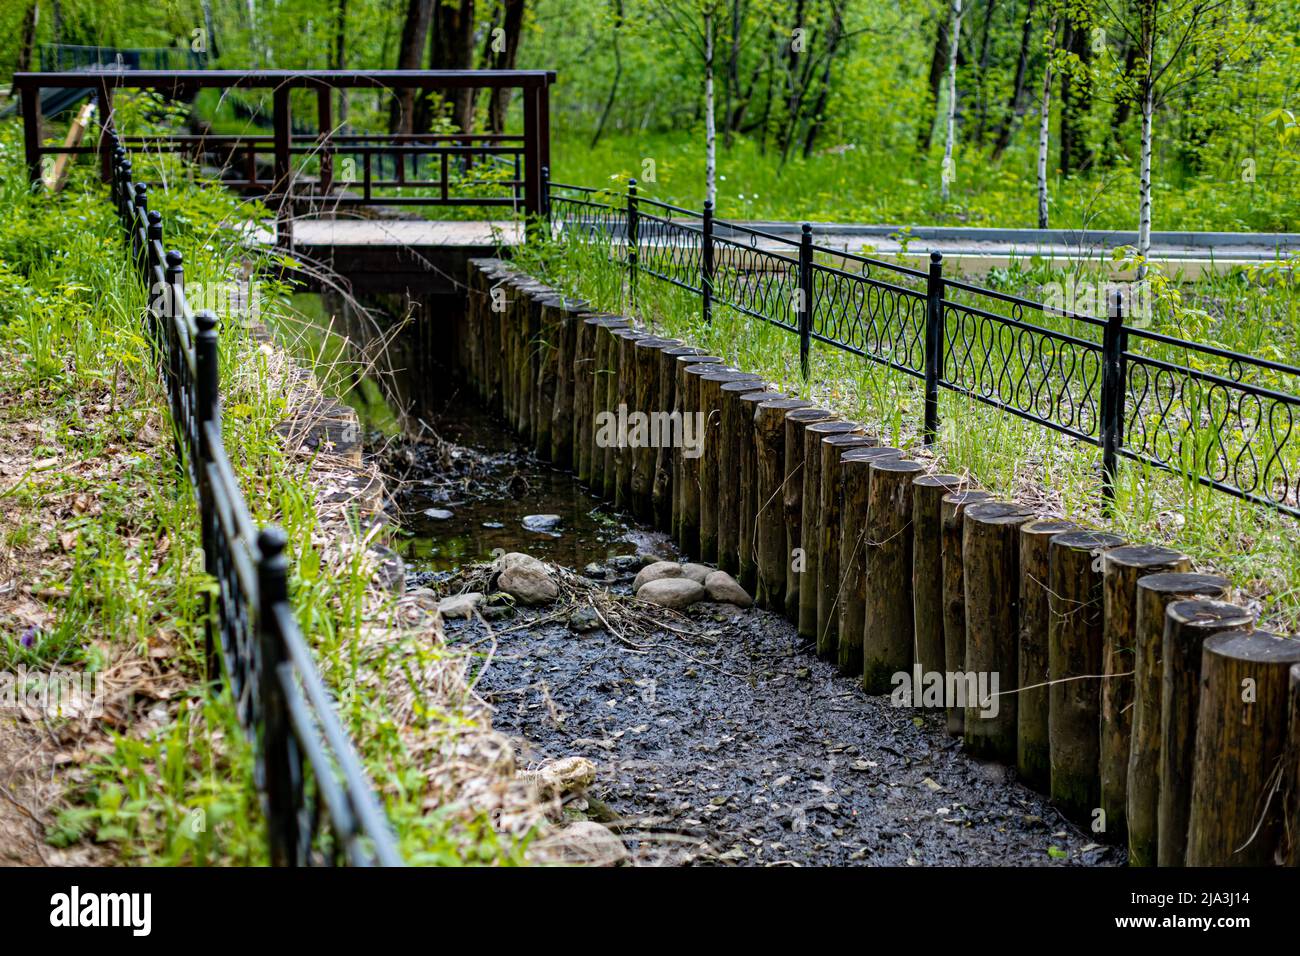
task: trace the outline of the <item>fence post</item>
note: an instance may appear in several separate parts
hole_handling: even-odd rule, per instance
[[[150,343],[156,354],[161,342],[162,322],[163,309],[166,303],[167,289],[156,281],[156,267],[162,267],[163,263],[159,260],[158,250],[161,246],[163,235],[161,214],[156,210],[149,210],[147,215],[146,240],[146,278],[150,306],[147,313],[150,321]]]
[[[799,286],[797,300],[799,316],[800,360],[802,377],[807,380],[810,373],[810,352],[812,323],[813,273],[813,257],[811,224],[806,222],[802,224],[799,254]]]
[[[41,155],[41,126],[40,89],[32,86],[24,86],[21,91],[20,102],[23,119],[25,156],[29,179],[29,188],[34,190],[42,183],[43,175]]]
[[[136,183],[134,187],[135,199],[135,216],[130,225],[130,238],[135,257],[136,268],[147,275],[147,238],[142,246],[140,237],[142,221],[147,224],[148,212],[148,186],[144,183]]]
[[[702,261],[702,319],[707,324],[711,323],[713,308],[714,274],[714,248],[713,244],[714,212],[714,205],[712,201],[706,200],[703,207],[702,222],[702,245],[701,249]]]
[[[627,249],[629,276],[629,296],[631,303],[635,305],[636,276],[638,267],[639,226],[637,204],[637,180],[629,178],[627,196]]]
[[[271,525],[259,532],[257,565],[258,595],[257,629],[260,664],[256,669],[260,683],[259,692],[262,715],[262,738],[260,742],[271,864],[275,866],[295,866],[298,860],[298,836],[294,792],[294,772],[290,728],[284,693],[279,681],[278,667],[285,660],[284,643],[278,628],[274,612],[277,605],[288,601],[287,562],[283,552],[286,544],[285,532]]]
[[[944,320],[943,308],[944,288],[942,257],[941,252],[933,251],[930,255],[929,273],[927,278],[926,327],[924,342],[925,356],[924,439],[926,444],[932,444],[936,439],[939,425],[938,412],[938,390],[943,367],[943,342]]]
[[[1108,315],[1103,337],[1102,360],[1101,434],[1103,483],[1103,496],[1108,507],[1113,499],[1117,474],[1117,454],[1122,439],[1123,411],[1123,358],[1125,334],[1123,319],[1123,291],[1117,288],[1112,299],[1108,296]]]
[[[195,362],[196,366],[195,413],[198,429],[198,447],[190,451],[197,456],[194,470],[197,483],[205,567],[209,574],[215,575],[217,563],[215,549],[215,518],[210,486],[207,479],[206,464],[212,460],[213,449],[209,441],[206,426],[210,423],[220,429],[217,316],[206,309],[196,314]],[[216,635],[216,602],[210,598],[205,628],[205,649],[206,675],[210,687],[215,690],[220,684],[221,674]]]
[[[165,291],[165,309],[160,313],[164,326],[160,331],[159,344],[164,359],[166,389],[173,412],[174,422],[178,425],[181,420],[177,399],[179,355],[173,346],[171,324],[180,316],[184,284],[183,257],[179,251],[171,250],[166,253],[165,283],[167,287]],[[184,475],[183,456],[179,430],[174,426],[173,435],[176,466]]]
[[[541,218],[546,225],[546,238],[550,239],[553,235],[550,206],[549,179],[550,172],[547,166],[541,167],[540,186]]]

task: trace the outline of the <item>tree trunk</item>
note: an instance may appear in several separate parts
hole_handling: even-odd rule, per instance
[[[36,35],[39,24],[39,15],[40,9],[39,0],[32,0],[25,16],[15,72],[31,72],[32,68]]]
[[[1167,609],[1163,646],[1164,670],[1162,685],[1161,723],[1162,727],[1160,785],[1158,819],[1158,862],[1161,867],[1185,866],[1191,801],[1192,776],[1195,762],[1196,724],[1199,708],[1203,646],[1213,635],[1253,628],[1254,614],[1234,605],[1214,600],[1187,600],[1171,604]]]
[[[977,144],[983,142],[988,120],[988,99],[986,91],[986,83],[989,64],[991,27],[996,7],[996,0],[987,0],[984,19],[982,24],[977,76],[976,81],[977,119],[973,138]]]
[[[877,440],[860,434],[826,435],[820,444],[819,563],[816,615],[817,654],[831,663],[838,662],[838,626],[840,601],[846,585],[840,561],[843,490],[841,470],[841,456],[853,448],[864,448],[879,445]]]
[[[948,99],[946,117],[945,147],[941,175],[941,199],[946,204],[950,198],[950,182],[953,177],[953,153],[955,137],[955,125],[957,90],[956,78],[958,49],[960,42],[960,27],[963,13],[962,0],[953,0],[952,12],[951,41],[949,49],[948,78]]]
[[[963,560],[967,626],[965,671],[987,676],[989,688],[996,673],[999,698],[996,702],[967,698],[964,722],[964,748],[978,757],[1015,763],[1017,742],[1017,696],[1016,692],[1019,618],[1019,528],[1033,519],[1033,511],[1017,503],[990,501],[973,504],[964,511]]]
[[[1291,667],[1289,674],[1288,740],[1284,762],[1282,786],[1285,801],[1283,857],[1286,864],[1291,867],[1300,866],[1300,663]]]
[[[965,587],[963,561],[964,511],[967,506],[990,498],[989,493],[981,490],[970,489],[943,496],[940,507],[941,553],[943,580],[943,612],[945,672],[951,674],[965,671],[966,629]],[[964,708],[949,706],[947,710],[947,730],[951,736],[961,736],[964,728]]]
[[[614,15],[611,36],[611,51],[614,58],[615,70],[609,91],[589,146],[593,149],[599,141],[615,103],[623,69],[619,39],[624,17],[623,0],[612,0]]]
[[[1139,182],[1140,198],[1138,252],[1142,260],[1137,273],[1139,281],[1144,278],[1148,270],[1146,261],[1150,256],[1152,216],[1151,165],[1152,160],[1153,116],[1153,95],[1149,86],[1144,95],[1142,106],[1141,158]]]
[[[1171,572],[1186,572],[1190,567],[1190,559],[1177,551],[1153,545],[1136,545],[1112,549],[1103,556],[1103,654],[1099,764],[1102,809],[1105,823],[1104,838],[1109,842],[1127,842],[1127,788],[1134,692],[1135,650],[1137,643],[1137,581],[1144,575]]]
[[[999,120],[993,148],[993,158],[998,159],[1010,144],[1015,121],[1023,117],[1026,107],[1026,94],[1029,58],[1032,36],[1036,0],[1029,0],[1025,15],[1015,75],[1010,96],[1007,103],[1004,114]]]
[[[399,44],[396,68],[400,70],[418,70],[421,65],[423,51],[427,42],[434,0],[408,0],[407,9]],[[414,127],[415,109],[415,91],[410,88],[396,90],[391,103],[389,128],[392,133],[411,133]]]
[[[1050,791],[1050,750],[1049,727],[1050,697],[1049,649],[1050,539],[1058,534],[1079,530],[1074,522],[1061,519],[1045,519],[1028,523],[1020,527],[1020,576],[1019,589],[1020,615],[1018,641],[1017,768],[1021,781],[1043,793]]]
[[[960,492],[966,483],[962,477],[951,475],[924,475],[913,481],[913,612],[915,635],[915,660],[922,674],[945,671],[945,655],[943,625],[942,526],[941,519],[941,506],[944,495]]]
[[[494,60],[494,69],[511,70],[516,68],[519,48],[522,36],[526,0],[502,0],[504,7],[504,48]],[[493,91],[490,102],[489,115],[489,129],[493,134],[504,133],[512,91],[505,88]],[[470,29],[470,43],[473,36],[473,26],[471,22]],[[621,23],[621,0],[619,4],[619,15]],[[617,33],[615,33],[615,45],[617,42]]]
[[[1134,694],[1132,727],[1127,774],[1128,782],[1126,812],[1130,866],[1154,866],[1158,858],[1158,820],[1161,737],[1161,700],[1163,676],[1163,643],[1167,608],[1175,602],[1193,598],[1222,599],[1227,592],[1227,580],[1221,577],[1190,573],[1160,573],[1143,576],[1137,580]]]
[[[1052,800],[1076,823],[1092,822],[1099,807],[1099,729],[1103,623],[1102,577],[1095,565],[1100,554],[1125,542],[1117,535],[1080,530],[1057,535],[1050,541],[1049,646],[1050,699],[1049,726]]]
[[[948,19],[941,15],[936,18],[936,38],[929,69],[927,82],[928,96],[922,108],[922,126],[918,129],[917,144],[918,152],[926,153],[931,149],[935,120],[934,111],[937,107],[940,87],[949,58],[948,47]]]
[[[776,613],[784,613],[788,556],[784,504],[786,415],[793,411],[808,407],[808,403],[800,399],[777,399],[759,404],[755,410],[754,434],[756,461],[756,494],[755,533],[757,556],[757,566],[755,598],[760,607]]]
[[[347,0],[337,0],[333,64],[333,70],[347,70]],[[349,113],[349,90],[340,89],[337,118],[340,131],[346,132]],[[205,13],[210,19],[210,9],[206,0],[204,6]]]
[[[804,432],[804,462],[801,506],[802,524],[801,534],[805,556],[805,572],[800,576],[798,630],[799,636],[816,641],[818,632],[818,604],[821,585],[821,572],[823,539],[821,534],[822,464],[821,443],[825,437],[838,434],[861,434],[863,430],[857,423],[844,421],[828,421],[809,424]]]
[[[1271,866],[1283,832],[1283,802],[1278,793],[1280,763],[1286,751],[1289,671],[1300,659],[1300,642],[1263,631],[1236,631],[1207,639],[1203,651],[1186,861],[1187,866]]]
[[[1090,38],[1084,24],[1073,20],[1067,7],[1063,44],[1076,62],[1070,69],[1063,70],[1061,76],[1060,164],[1063,176],[1086,171],[1091,166],[1092,154],[1086,139],[1086,123],[1092,100],[1090,73],[1091,51]]]
[[[1052,49],[1057,27],[1057,18],[1053,17],[1048,26],[1048,55],[1045,63],[1043,81],[1040,100],[1040,116],[1037,161],[1038,229],[1047,229],[1049,225],[1048,194],[1048,168],[1050,133],[1050,99],[1053,76],[1051,63]]]
[[[890,693],[895,673],[910,673],[913,656],[914,633],[912,587],[913,542],[912,526],[913,512],[912,482],[925,470],[918,462],[896,458],[878,458],[872,462],[866,528],[865,630],[863,636],[863,689],[870,694]]]
[[[714,91],[714,21],[711,8],[704,14],[705,44],[705,188],[705,199],[716,206],[716,133]]]

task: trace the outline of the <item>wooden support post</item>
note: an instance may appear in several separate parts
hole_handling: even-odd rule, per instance
[[[746,467],[745,463],[752,449],[753,405],[743,400],[750,395],[761,401],[763,397],[773,395],[763,381],[724,382],[721,387],[721,419],[717,489],[717,567],[739,580],[740,576],[742,513]]]
[[[1023,524],[1020,529],[1020,622],[1018,643],[1017,770],[1021,780],[1042,793],[1050,789],[1049,703],[1049,661],[1048,638],[1049,621],[1050,539],[1058,534],[1080,529],[1076,523],[1064,519],[1044,519]]]
[[[1147,574],[1188,571],[1191,559],[1175,550],[1153,545],[1135,545],[1112,549],[1103,555],[1103,653],[1099,763],[1101,807],[1106,828],[1097,835],[1108,842],[1127,842],[1127,788],[1134,692],[1135,650],[1137,645],[1138,579]]]
[[[1290,667],[1289,676],[1287,745],[1282,766],[1282,788],[1284,803],[1284,839],[1282,847],[1282,857],[1286,865],[1292,867],[1300,866],[1300,663]]]
[[[1195,598],[1222,600],[1228,595],[1228,581],[1222,577],[1191,573],[1156,573],[1137,579],[1134,694],[1132,728],[1129,754],[1126,813],[1130,866],[1154,866],[1158,859],[1158,822],[1160,759],[1162,733],[1161,706],[1163,675],[1163,642],[1168,606],[1175,602]]]
[[[612,320],[598,324],[596,328],[593,379],[592,434],[590,480],[594,494],[609,499],[612,488],[612,477],[607,481],[607,465],[613,461],[607,445],[611,439],[607,423],[614,396],[616,396],[615,347],[617,331],[630,327],[630,322],[626,320]]]
[[[757,518],[761,505],[758,492],[759,449],[756,428],[757,410],[760,405],[789,398],[785,394],[773,391],[742,392],[738,397],[740,411],[737,416],[737,441],[740,457],[738,472],[740,478],[737,553],[737,580],[748,593],[756,596],[758,584],[758,561]]]
[[[1257,629],[1220,634],[1205,641],[1203,650],[1186,858],[1186,866],[1270,866],[1283,834],[1283,801],[1278,777],[1287,744],[1289,671],[1300,661],[1300,641]]]
[[[578,317],[583,307],[579,301],[561,296],[554,313],[558,321],[556,333],[555,396],[550,425],[550,459],[557,467],[572,470],[576,468],[573,444],[572,422],[574,418],[575,386],[574,366]]]
[[[755,522],[755,535],[757,558],[755,600],[763,608],[778,613],[784,613],[787,571],[789,556],[784,505],[786,416],[793,411],[808,408],[809,404],[804,399],[769,399],[755,408],[756,497]]]
[[[809,424],[804,431],[804,463],[801,505],[802,523],[801,537],[803,542],[805,569],[799,580],[798,634],[815,642],[818,634],[818,607],[821,584],[821,567],[824,543],[821,532],[822,477],[821,472],[822,454],[821,450],[822,440],[830,435],[849,434],[860,435],[864,431],[858,423],[844,421],[823,421]]]
[[[843,452],[840,457],[842,500],[840,515],[839,567],[843,585],[839,593],[836,653],[836,664],[843,675],[860,678],[863,670],[862,642],[865,629],[866,561],[868,549],[866,537],[867,516],[870,496],[871,462],[881,458],[900,457],[901,453],[897,448],[857,447]]]
[[[807,573],[806,552],[803,536],[803,503],[805,474],[804,459],[804,434],[807,427],[814,423],[834,419],[833,413],[823,409],[809,407],[789,413],[785,416],[783,502],[786,530],[786,546],[784,560],[786,571],[786,587],[784,601],[784,611],[788,619],[797,624],[799,620],[800,580]]]
[[[922,673],[945,673],[945,654],[943,630],[943,592],[941,502],[945,495],[961,491],[964,486],[964,478],[952,475],[921,475],[913,483],[913,613],[915,634],[914,647],[915,661]],[[846,481],[845,509],[849,507],[848,486]]]
[[[1196,736],[1196,724],[1199,708],[1203,648],[1208,639],[1218,634],[1254,628],[1254,614],[1240,607],[1220,601],[1198,599],[1175,602],[1167,608],[1162,654],[1164,665],[1161,708],[1160,786],[1158,816],[1158,866],[1183,866],[1186,860]]]
[[[1049,547],[1049,670],[1051,681],[1049,727],[1052,800],[1075,822],[1093,823],[1100,805],[1099,760],[1099,732],[1103,610],[1100,555],[1125,543],[1121,537],[1099,531],[1066,532],[1052,538]]]
[[[553,462],[551,430],[558,386],[559,341],[561,320],[558,314],[564,303],[563,297],[549,295],[537,296],[538,334],[535,345],[537,356],[537,375],[534,385],[533,400],[534,420],[531,426],[534,453],[540,460]]]
[[[588,485],[590,481],[590,446],[589,442],[592,394],[594,387],[592,377],[594,358],[595,325],[600,319],[599,314],[584,314],[577,320],[573,366],[574,390],[573,420],[571,428],[575,475],[582,484]]]
[[[650,492],[652,520],[655,527],[667,533],[672,533],[672,458],[675,442],[653,449]],[[655,377],[656,411],[669,416],[673,429],[680,430],[680,413],[676,413],[676,359],[685,347],[678,339],[662,339],[664,345],[656,351]]]
[[[686,416],[690,416],[690,426],[699,439],[703,441],[700,455],[692,457],[685,454],[685,449],[678,449],[677,457],[680,462],[680,517],[678,521],[678,545],[685,554],[698,559],[701,554],[701,465],[703,459],[712,453],[708,443],[707,418],[703,403],[701,381],[704,376],[716,371],[722,360],[712,355],[683,360],[690,363],[682,366],[678,386],[682,399],[683,428],[687,427]]]
[[[867,693],[884,694],[892,690],[894,673],[911,671],[914,636],[912,587],[913,504],[912,483],[925,469],[916,461],[886,457],[872,460],[867,517],[866,540],[865,628],[863,638],[863,688]]]
[[[616,333],[617,356],[617,395],[613,410],[621,423],[626,423],[630,414],[638,410],[636,406],[637,343],[648,335],[643,330],[625,329]],[[614,484],[612,490],[612,499],[616,508],[627,511],[632,510],[632,476],[635,451],[628,443],[629,436],[625,428],[619,427],[612,447]],[[607,488],[609,481],[609,474],[607,470]],[[607,458],[607,469],[611,462]]]
[[[614,330],[628,327],[630,320],[606,313],[583,320],[586,329],[581,362],[584,368],[579,383],[583,396],[577,424],[580,456],[580,476],[597,495],[603,492],[604,447],[597,443],[598,415],[607,409],[607,389],[611,377],[607,371],[607,351]]]
[[[675,345],[677,341],[655,336],[647,336],[637,341],[634,348],[635,372],[635,405],[645,416],[645,434],[636,436],[639,442],[633,452],[631,484],[631,508],[638,520],[649,523],[654,518],[653,495],[656,455],[661,446],[673,444],[674,431],[659,391],[659,362],[662,351],[666,348]]]
[[[1017,701],[1019,618],[1019,529],[1034,518],[1032,510],[1018,503],[987,501],[968,505],[964,515],[963,560],[966,612],[966,673],[974,676],[952,684],[965,690],[964,748],[979,757],[1015,763],[1017,740]],[[995,700],[970,699],[981,684],[1001,695]]]
[[[818,656],[832,663],[838,663],[839,610],[843,594],[847,586],[841,564],[841,525],[843,509],[843,487],[841,469],[841,455],[851,450],[879,446],[878,439],[861,434],[848,433],[823,436],[820,443],[818,524],[819,530],[818,585],[816,599],[816,645]]]
[[[700,513],[700,560],[710,564],[719,565],[720,466],[729,440],[723,429],[723,386],[729,383],[743,383],[749,386],[746,392],[765,387],[758,376],[728,368],[720,369],[700,377],[701,408],[706,420],[705,453],[698,461]]]
[[[964,511],[971,504],[989,499],[990,495],[982,490],[968,489],[942,497],[940,516],[941,538],[941,556],[943,575],[943,613],[945,672],[951,675],[965,671],[966,633],[965,590],[963,563]],[[964,732],[965,707],[948,706],[947,711],[947,730],[950,735],[959,736]]]

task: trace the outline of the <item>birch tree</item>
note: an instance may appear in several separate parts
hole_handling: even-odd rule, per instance
[[[953,178],[953,158],[957,89],[957,70],[958,50],[960,39],[960,27],[963,14],[962,0],[953,0],[951,15],[948,74],[948,99],[946,117],[945,149],[941,170],[941,199],[946,204],[950,197],[950,183]]]
[[[1048,192],[1048,162],[1050,139],[1050,103],[1053,78],[1053,56],[1055,49],[1055,39],[1058,25],[1057,16],[1053,12],[1048,23],[1045,40],[1047,53],[1045,60],[1040,102],[1040,114],[1037,159],[1038,229],[1049,229]]]
[[[714,77],[716,53],[715,28],[722,0],[657,0],[657,6],[669,26],[670,36],[673,42],[694,51],[703,67],[704,79],[705,162],[705,192],[707,200],[716,204],[716,131]]]

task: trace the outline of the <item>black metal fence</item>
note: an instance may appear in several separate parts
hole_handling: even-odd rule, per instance
[[[633,296],[638,276],[648,276],[700,294],[702,319],[710,321],[716,303],[797,334],[804,377],[814,341],[866,358],[921,381],[924,395],[923,429],[927,443],[938,433],[940,388],[1101,447],[1104,492],[1113,494],[1120,457],[1183,476],[1216,489],[1300,518],[1300,368],[1130,326],[1124,320],[1133,303],[1122,286],[1107,290],[1104,319],[945,277],[942,254],[934,252],[925,271],[816,244],[807,222],[798,240],[716,218],[709,203],[699,212],[639,196],[633,179],[624,192],[545,181],[542,206],[553,231],[603,243],[626,265]]]
[[[117,135],[111,132],[113,156],[112,195],[135,264],[150,293],[145,324],[160,365],[175,428],[176,452],[194,487],[200,511],[205,568],[217,585],[207,631],[208,674],[216,685],[223,672],[256,754],[256,776],[266,814],[272,864],[288,866],[345,863],[353,865],[399,865],[403,864],[381,806],[342,727],[289,602],[285,534],[276,527],[256,528],[223,443],[218,369],[219,323],[213,312],[191,312],[185,298],[183,260],[179,251],[164,251],[162,216],[148,207],[148,186],[132,180],[132,165]]]

